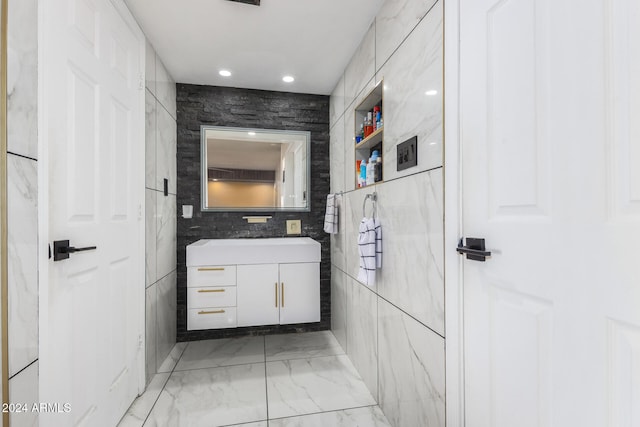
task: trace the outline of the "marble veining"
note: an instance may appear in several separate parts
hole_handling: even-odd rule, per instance
[[[183,427],[210,427],[267,420],[265,385],[265,373],[264,364],[248,364],[244,365],[176,372],[172,373],[166,385],[144,426]]]
[[[189,342],[175,369],[176,371],[215,367],[264,362],[265,361],[264,344],[264,337],[241,337],[233,338]]]
[[[40,402],[38,390],[39,362],[35,362],[9,380],[9,395],[12,403],[26,404],[30,408],[32,405]],[[28,412],[10,412],[9,417],[10,425],[22,427],[37,427],[39,424],[38,412],[26,411]]]
[[[376,403],[346,355],[267,362],[267,382],[269,414],[270,418],[276,418],[371,405]]]
[[[378,387],[378,362],[377,319],[378,315],[377,304],[377,295],[364,285],[349,277],[347,296],[349,309],[347,313],[347,354],[373,396],[377,401]]]
[[[330,131],[330,189],[331,193],[336,193],[345,190],[345,162],[344,151],[345,143],[343,118],[340,118]]]
[[[358,408],[327,412],[309,415],[271,420],[269,422],[270,427],[392,427],[378,406],[368,406],[366,407]]]
[[[329,113],[330,121],[330,129],[336,124],[338,119],[343,115],[345,108],[345,91],[344,74],[342,74],[332,93],[330,97]]]
[[[331,331],[342,348],[345,352],[347,348],[347,295],[348,291],[346,274],[333,264],[331,278],[332,282],[331,291]]]
[[[444,268],[443,191],[442,168],[378,185],[378,215],[383,227],[383,266],[377,277],[378,293],[385,298],[444,336]]]
[[[157,323],[157,327],[156,331],[157,335],[156,345],[157,351],[157,363],[164,360],[170,353],[176,342],[176,303],[177,299],[176,284],[176,271],[172,272],[157,282],[157,307],[156,311]]]
[[[146,39],[145,50],[145,81],[146,87],[150,90],[152,94],[156,94],[156,53],[154,48],[150,43],[148,39]]]
[[[157,280],[157,246],[156,209],[157,209],[156,202],[157,204],[156,198],[162,194],[154,190],[145,189],[145,282],[147,287],[153,285]]]
[[[157,218],[156,222],[157,226],[156,232],[157,240],[157,270],[156,277],[160,278],[165,276],[176,269],[177,258],[176,239],[176,231],[177,227],[176,218],[176,195],[164,196],[163,192],[157,194],[156,212]]]
[[[393,426],[428,426],[445,427],[445,358],[444,339],[382,299],[379,299],[379,374],[379,405]]]
[[[152,409],[156,401],[163,389],[170,375],[169,373],[161,373],[156,375],[155,375],[147,387],[143,394],[138,397],[133,403],[118,425],[118,427],[142,427],[148,415]]]
[[[384,78],[384,148],[383,163],[385,180],[416,173],[420,171],[432,169],[443,165],[443,53],[442,2],[438,2],[381,69],[377,75],[377,80]],[[397,144],[417,135],[418,139],[418,166],[397,172]],[[437,91],[432,95],[428,95],[429,91]]]
[[[290,359],[337,355],[345,354],[343,349],[330,331],[319,331],[300,334],[265,335],[265,352],[267,361],[272,361]]]
[[[187,342],[177,342],[173,347],[169,354],[160,365],[158,369],[158,373],[164,373],[173,371],[175,367],[182,355],[187,346]]]
[[[157,286],[151,286],[146,288],[145,297],[145,337],[146,335],[145,345],[146,382],[149,383],[156,372],[158,367],[157,358],[157,323],[156,319],[157,301]]]
[[[10,154],[7,156],[8,202],[8,288],[9,298],[8,302],[9,312],[9,374],[13,375],[38,358],[38,257],[37,248],[38,238],[36,225],[38,221],[37,192],[37,162]]]
[[[159,57],[156,54],[156,96],[161,105],[163,106],[175,121],[177,117],[176,110],[176,86],[175,82]]]
[[[156,142],[157,128],[156,124],[157,120],[157,101],[148,88],[145,91],[145,187],[152,189],[158,189],[156,185]]]
[[[156,156],[157,160],[156,165],[156,189],[160,191],[164,191],[164,178],[168,179],[168,190],[170,194],[176,194],[177,182],[177,161],[176,157],[177,143],[177,126],[176,122],[162,105],[157,105],[157,121]]]
[[[376,17],[376,61],[377,67],[381,66],[401,43],[404,39],[415,27],[435,3],[437,0],[387,0],[383,4]]]
[[[38,155],[38,138],[37,134],[38,124],[37,110],[38,68],[38,50],[37,46],[38,32],[38,0],[10,0],[8,7],[10,17],[7,32],[7,151],[36,159]]]
[[[345,71],[344,79],[345,83],[345,105],[349,105],[365,86],[368,81],[374,77],[375,71],[375,20],[367,31]]]

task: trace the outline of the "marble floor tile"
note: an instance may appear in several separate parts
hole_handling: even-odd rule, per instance
[[[176,372],[172,374],[144,426],[149,427],[210,427],[262,421],[267,419],[264,364],[254,364]]]
[[[266,360],[269,361],[306,358],[344,354],[344,351],[334,336],[330,331],[319,331],[299,334],[286,334],[265,336],[265,344]]]
[[[378,406],[368,406],[366,407],[336,411],[286,418],[271,420],[269,422],[270,427],[392,427]]]
[[[175,344],[169,354],[159,367],[158,370],[159,373],[170,372],[174,370],[174,368],[182,355],[188,343],[184,342],[180,342]]]
[[[39,362],[34,362],[9,380],[9,392],[10,402],[18,404],[26,404],[27,408],[31,408],[33,404],[40,402],[38,389],[39,375]],[[24,412],[9,412],[9,422],[11,426],[26,427],[37,427],[39,424],[39,416],[38,412],[28,410]]]
[[[366,386],[349,360],[347,356],[342,355],[270,362],[266,363],[267,379],[268,409],[270,418],[281,418],[327,411],[375,405],[375,401],[369,392]]]
[[[264,343],[264,337],[247,337],[220,339],[200,341],[193,341],[189,343],[178,363],[175,369],[176,371],[236,365],[265,362]]]
[[[251,423],[235,424],[232,426],[228,426],[231,427],[268,427],[268,425],[267,421],[261,421],[259,422]]]
[[[143,394],[136,399],[118,425],[118,427],[142,427],[146,419],[163,389],[170,375],[169,373],[161,373],[154,376]]]

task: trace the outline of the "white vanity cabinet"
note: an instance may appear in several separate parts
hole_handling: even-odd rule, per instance
[[[293,238],[245,239],[204,239],[187,246],[187,330],[195,330],[266,325],[320,322],[320,244],[308,237]]]
[[[320,321],[320,306],[319,263],[285,263],[281,264],[238,265],[237,273],[237,318],[238,326],[252,326],[274,324],[287,324],[316,322]]]

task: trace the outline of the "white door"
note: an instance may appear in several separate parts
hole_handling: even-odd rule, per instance
[[[279,324],[280,286],[278,282],[278,264],[261,264],[259,265],[238,265],[237,270],[237,322],[239,327],[250,326]]]
[[[280,287],[281,291],[280,302],[280,324],[292,324],[299,323],[316,322],[320,321],[320,293],[319,280],[320,274],[319,267],[319,263],[297,263],[293,264],[279,264]]]
[[[144,319],[144,206],[144,92],[141,83],[144,40],[139,29],[115,5],[123,2],[104,0],[61,0],[42,2],[42,89],[43,143],[48,153],[48,242],[68,239],[73,247],[98,247],[94,250],[69,254],[70,258],[60,261],[48,260],[48,282],[42,291],[41,320],[40,402],[70,403],[69,413],[42,413],[41,425],[68,426],[114,427],[138,393],[143,370],[142,328]]]
[[[484,239],[493,256],[485,262],[464,260],[464,345],[465,423],[466,427],[594,426],[625,427],[640,426],[640,267],[637,244],[640,239],[640,17],[640,3],[636,0],[589,1],[553,0],[460,0],[460,104],[464,235]]]

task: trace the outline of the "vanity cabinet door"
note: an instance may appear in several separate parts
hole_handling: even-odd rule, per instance
[[[288,324],[314,322],[320,321],[320,308],[319,263],[297,263],[293,264],[279,264],[280,288],[281,295],[280,302],[280,324]]]
[[[275,324],[279,324],[279,293],[278,264],[262,264],[258,265],[237,265],[237,319],[239,327]]]

